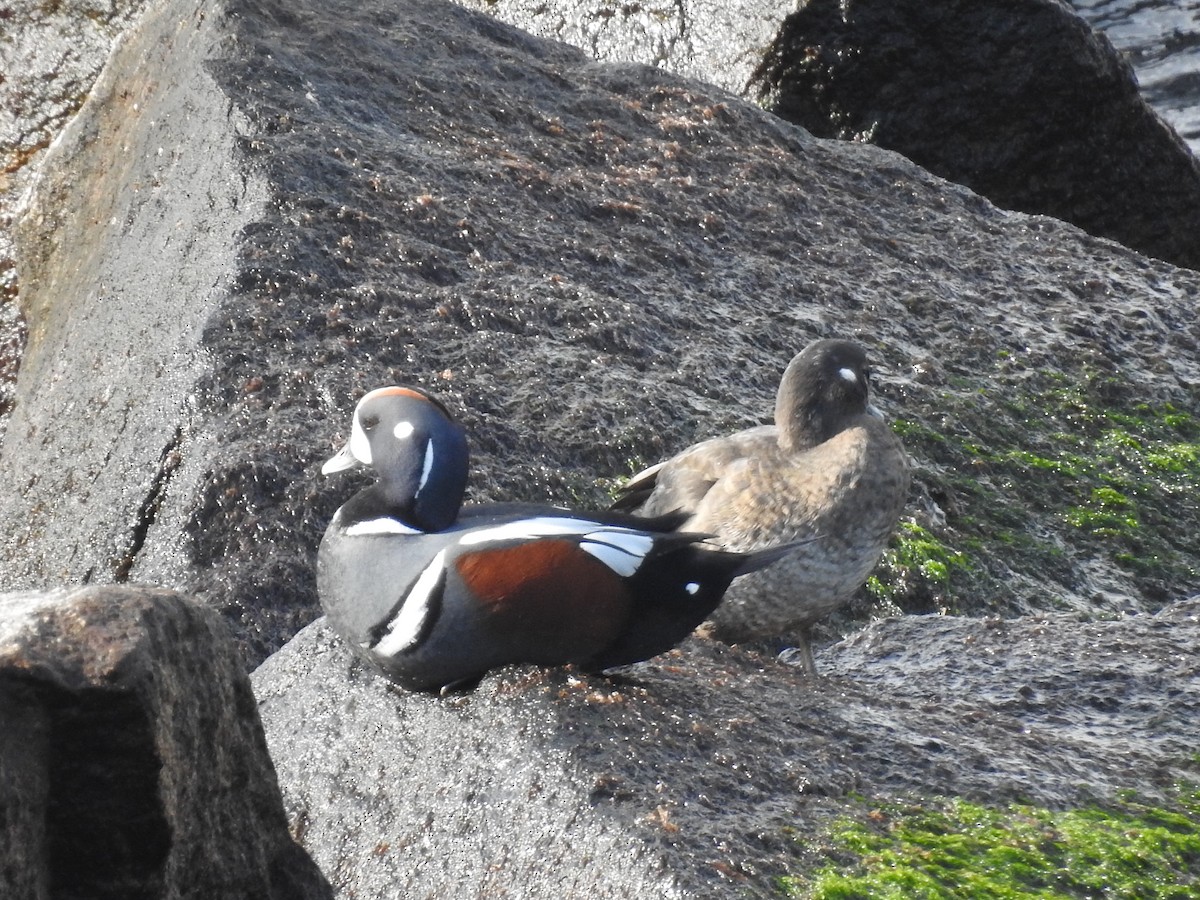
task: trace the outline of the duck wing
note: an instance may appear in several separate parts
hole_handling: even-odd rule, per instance
[[[635,474],[619,490],[619,496],[611,508],[633,512],[642,516],[652,516],[675,512],[693,513],[711,489],[740,460],[778,450],[778,430],[774,425],[760,426],[698,443],[672,458]]]

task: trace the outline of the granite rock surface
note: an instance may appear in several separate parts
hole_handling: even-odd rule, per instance
[[[250,659],[258,662],[314,617],[312,559],[324,522],[358,482],[319,478],[316,466],[343,437],[356,396],[385,382],[413,382],[436,390],[463,419],[474,446],[471,497],[606,504],[606,485],[699,439],[764,420],[785,362],[813,337],[843,335],[866,343],[878,368],[878,403],[902,431],[917,468],[910,515],[958,565],[931,582],[922,561],[898,558],[882,601],[889,610],[1020,613],[1059,605],[1097,612],[1155,608],[1194,591],[1199,580],[1187,448],[1196,442],[1197,277],[1047,219],[1011,214],[876,147],[819,140],[715,89],[642,66],[597,64],[568,46],[540,41],[483,15],[428,0],[399,5],[257,6],[163,4],[121,45],[82,113],[57,142],[20,229],[22,302],[30,332],[1,454],[17,477],[0,484],[5,584],[10,590],[136,579],[191,591],[229,616]],[[1108,513],[1110,471],[1149,473],[1120,495],[1138,528],[1114,535],[1093,517]],[[1064,434],[1080,441],[1071,458],[1095,459],[1094,485],[1045,448]],[[1108,450],[1109,413],[1121,416],[1131,440]],[[1180,471],[1125,458],[1135,445]],[[1164,416],[1131,425],[1148,408]]]
[[[133,585],[94,587],[70,591],[0,595],[0,816],[0,892],[7,898],[157,898],[212,897],[284,900],[317,900],[331,896],[329,885],[305,852],[292,839],[253,696],[238,653],[220,616],[169,591]]]
[[[1200,277],[1050,218],[1010,212],[879,147],[820,139],[714,86],[632,63],[609,64],[441,0],[278,2],[161,0],[120,43],[78,114],[38,161],[37,184],[14,232],[27,340],[0,453],[0,570],[6,591],[86,583],[156,583],[184,591],[224,615],[254,676],[293,831],[339,892],[537,885],[540,891],[755,891],[809,859],[787,830],[816,828],[856,792],[942,792],[1070,806],[1130,788],[1152,794],[1188,769],[1195,676],[1178,650],[1195,642],[1192,597],[1200,587],[1196,447],[1200,437]],[[877,368],[877,403],[898,428],[915,464],[906,520],[872,587],[824,641],[881,613],[957,612],[896,618],[818,659],[833,676],[811,691],[769,652],[696,641],[617,680],[577,679],[565,670],[500,672],[472,695],[446,700],[389,693],[316,624],[272,656],[318,615],[312,572],[318,539],[334,509],[362,482],[319,477],[318,465],[344,439],[355,398],[384,382],[412,382],[437,391],[464,421],[474,447],[471,498],[605,505],[615,481],[704,437],[764,421],[781,371],[798,348],[818,336],[850,336],[868,345]],[[1116,737],[1147,720],[1164,734],[1131,750]],[[948,675],[966,648],[979,648],[959,682]],[[267,792],[265,770],[245,782]]]
[[[1187,146],[1142,97],[1130,65],[1109,41],[1060,0],[924,3],[919,0],[807,0],[798,4],[771,0],[688,0],[627,4],[572,0],[459,0],[530,32],[570,43],[603,61],[637,61],[711,83],[739,95],[756,98],[777,114],[820,136],[870,143],[895,150],[942,177],[966,185],[1003,208],[1050,215],[1176,264],[1197,268],[1200,259],[1200,166]]]
[[[1191,649],[1200,634],[1200,600],[1191,599],[1152,615],[1094,624],[1066,613],[1009,620],[931,616],[883,620],[820,655],[820,682],[807,681],[799,668],[699,638],[614,680],[518,666],[495,673],[471,694],[441,698],[395,692],[351,656],[320,620],[255,672],[253,680],[290,816],[304,827],[304,844],[342,896],[386,896],[403,883],[408,896],[496,895],[519,885],[525,897],[777,897],[777,877],[804,871],[820,858],[818,836],[850,797],[957,796],[988,805],[1022,802],[1061,808],[1104,802],[1131,785],[1148,801],[1197,773],[1193,750],[1200,731],[1200,671]]]

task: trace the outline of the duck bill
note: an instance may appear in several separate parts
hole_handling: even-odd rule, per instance
[[[331,457],[322,465],[321,474],[327,475],[352,468],[362,464],[352,452],[349,441],[335,455]]]

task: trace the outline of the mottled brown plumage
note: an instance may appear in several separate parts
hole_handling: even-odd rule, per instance
[[[809,626],[837,609],[862,585],[878,561],[903,510],[910,478],[904,449],[885,421],[868,406],[869,372],[864,349],[848,340],[817,340],[793,359],[783,376],[777,398],[776,423],[705,441],[631,479],[618,505],[648,516],[676,510],[689,513],[684,530],[713,534],[722,548],[745,551],[813,537],[769,568],[738,580],[710,618],[713,633],[722,640],[739,641],[776,637],[793,630],[800,635],[801,662],[810,674],[815,674],[808,637]]]

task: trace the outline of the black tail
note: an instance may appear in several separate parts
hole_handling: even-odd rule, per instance
[[[680,533],[671,536],[678,542],[663,552],[647,559],[630,580],[630,591],[636,599],[628,623],[612,645],[583,664],[584,668],[594,671],[647,659],[678,644],[718,606],[727,588],[735,577],[763,568],[808,541],[795,542],[747,553],[718,550],[698,542],[703,535]]]
[[[735,578],[764,568],[772,564],[796,549],[817,540],[818,536],[787,543],[741,554],[745,557],[744,562],[734,573]]]

